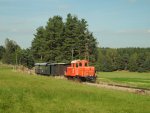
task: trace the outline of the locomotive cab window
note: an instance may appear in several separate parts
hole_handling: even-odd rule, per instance
[[[82,67],[82,63],[79,63],[79,66]]]
[[[76,63],[76,67],[78,67],[78,63]]]
[[[77,65],[74,63],[72,63],[72,67],[75,67]]]
[[[88,63],[85,63],[85,66],[88,66]]]

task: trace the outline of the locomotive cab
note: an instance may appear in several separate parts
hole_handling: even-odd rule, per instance
[[[71,66],[69,68],[68,66],[65,74],[65,76],[68,78],[78,78],[84,81],[95,81],[96,77],[95,72],[95,67],[91,66],[89,66],[89,62],[86,60],[75,60],[71,62]]]

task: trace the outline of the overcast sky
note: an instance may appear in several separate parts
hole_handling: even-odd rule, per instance
[[[31,42],[34,38],[33,34],[37,33],[36,32],[36,28],[40,26],[44,26],[49,18],[55,15],[59,15],[63,17],[64,21],[68,13],[78,16],[79,19],[83,18],[88,21],[89,29],[94,35],[97,39],[99,43],[99,46],[104,47],[111,47],[115,48],[122,47],[150,47],[150,0],[0,0],[0,45],[4,45],[5,39],[8,38],[16,41],[22,48],[26,48],[31,46]]]

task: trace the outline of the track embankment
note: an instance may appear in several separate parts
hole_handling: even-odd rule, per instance
[[[150,95],[150,89],[146,88],[142,88],[129,86],[120,84],[111,84],[102,82],[98,83],[94,83],[84,82],[79,82],[86,85],[93,86],[101,88],[113,89],[116,90],[125,91],[137,94],[146,95]],[[57,79],[67,79],[63,76],[59,77],[59,76],[54,77]],[[75,82],[77,82],[76,80]]]
[[[133,87],[121,85],[117,85],[104,83],[90,83],[84,82],[86,83],[82,83],[84,84],[97,87],[111,89],[125,91],[138,94],[146,95],[150,95],[150,89],[143,88]]]

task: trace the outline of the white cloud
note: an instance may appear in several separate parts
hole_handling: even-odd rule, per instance
[[[150,33],[150,29],[148,29],[147,32]]]

